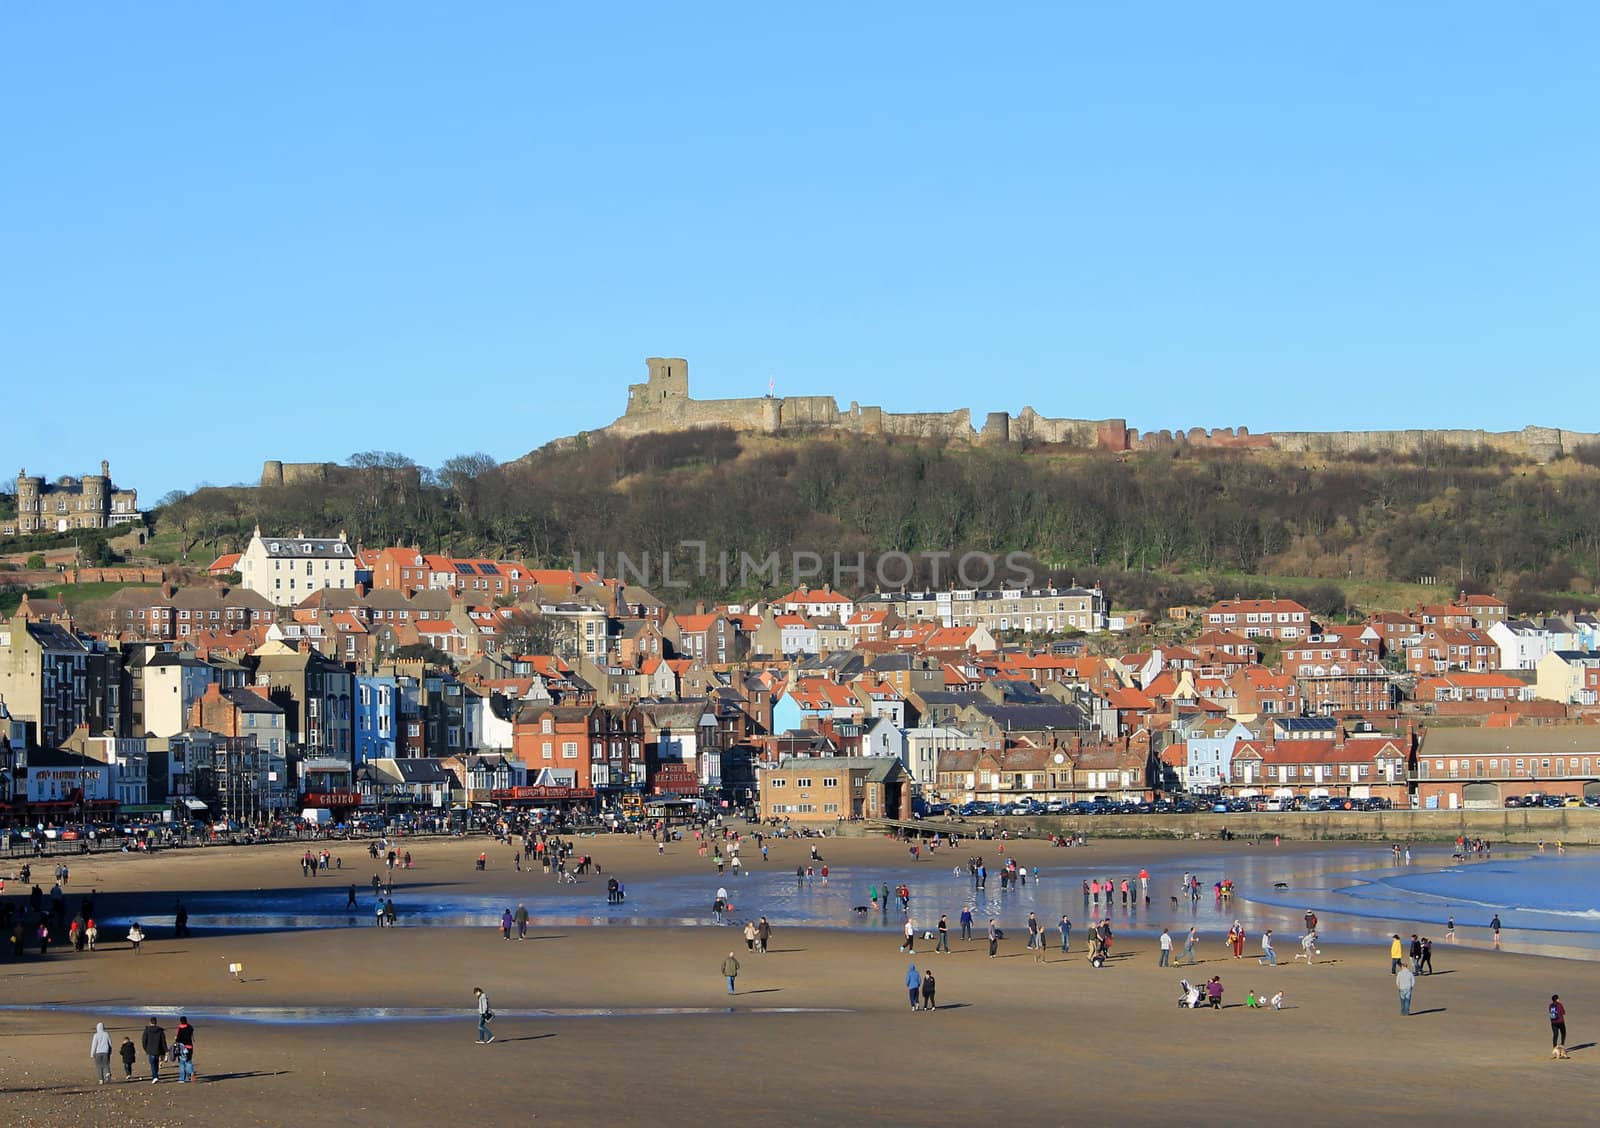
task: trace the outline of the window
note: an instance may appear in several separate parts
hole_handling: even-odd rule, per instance
[[[552,743],[547,741],[542,744],[542,758],[546,760],[552,759]]]
[[[788,781],[782,778],[774,778],[768,782],[768,786],[775,789],[787,787]]]
[[[578,755],[577,743],[573,741],[568,741],[562,743],[562,755],[564,759],[575,759]]]
[[[795,780],[795,786],[799,788],[808,788],[812,786],[813,782],[809,777],[800,777]]]
[[[836,777],[823,777],[822,782],[822,786],[825,788],[836,788],[838,785],[838,781]]]

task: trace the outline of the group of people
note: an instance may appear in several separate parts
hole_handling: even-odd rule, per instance
[[[35,944],[40,958],[47,957],[50,948],[63,934],[74,950],[80,952],[93,950],[102,937],[96,918],[96,890],[81,897],[77,913],[68,922],[66,897],[61,884],[68,877],[65,866],[57,866],[57,878],[48,899],[38,885],[32,886],[25,905],[15,905],[8,899],[0,898],[0,934],[9,938],[13,958],[24,958],[28,944]]]
[[[1084,880],[1082,888],[1085,905],[1099,906],[1103,902],[1108,908],[1113,905],[1119,892],[1121,905],[1137,904],[1142,900],[1143,904],[1149,905],[1149,872],[1142,869],[1136,879],[1124,878],[1118,883],[1109,878]],[[1189,881],[1189,875],[1185,874],[1185,887]]]
[[[163,1062],[176,1063],[179,1083],[192,1083],[195,1078],[195,1043],[194,1028],[186,1016],[181,1016],[170,1045],[159,1018],[152,1016],[141,1034],[140,1045],[147,1058],[151,1083],[159,1082]],[[112,1040],[103,1023],[98,1023],[91,1038],[90,1055],[95,1064],[99,1083],[106,1084],[113,1080],[112,1060],[113,1052]],[[116,1052],[123,1067],[123,1081],[132,1081],[138,1050],[131,1036],[126,1036]]]
[[[303,877],[314,877],[321,871],[331,869],[342,869],[342,858],[336,858],[325,848],[319,852],[306,851],[299,860]]]

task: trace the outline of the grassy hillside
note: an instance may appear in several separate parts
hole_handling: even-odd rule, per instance
[[[272,489],[203,489],[157,513],[154,554],[203,566],[223,546],[238,547],[258,520],[266,531],[346,532],[364,544],[416,543],[429,549],[497,555],[558,567],[620,552],[658,562],[669,552],[686,587],[661,592],[667,598],[760,593],[767,583],[737,574],[741,554],[759,562],[772,553],[912,554],[919,561],[915,583],[932,580],[927,553],[1026,553],[1061,579],[1102,580],[1123,604],[1153,607],[1224,595],[1318,588],[1322,599],[1369,607],[1411,605],[1465,589],[1497,589],[1527,608],[1586,601],[1600,580],[1600,473],[1585,456],[1542,467],[1490,453],[1433,449],[1416,458],[1314,458],[1278,452],[1183,451],[1128,456],[1058,449],[978,449],[935,442],[840,436],[759,439],[710,429],[621,440],[604,436],[541,450],[508,465],[466,454],[433,472],[387,452],[366,452],[330,480]],[[705,544],[711,575],[685,575],[686,540]],[[725,583],[715,564],[720,553],[736,563]]]

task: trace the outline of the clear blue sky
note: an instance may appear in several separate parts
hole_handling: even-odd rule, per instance
[[[1595,397],[1600,6],[1589,4],[1222,4],[874,5],[7,4],[0,12],[0,342],[11,466],[51,475],[92,469],[102,457],[149,502],[169,488],[255,479],[262,458],[342,460],[357,449],[397,449],[430,466],[467,449],[513,458],[553,437],[611,421],[648,355],[687,356],[697,396],[826,393],[898,410],[969,408],[1126,419],[1142,429],[1242,424],[1258,430],[1552,424],[1600,431]]]

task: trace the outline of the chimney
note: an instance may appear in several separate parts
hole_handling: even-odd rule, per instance
[[[695,611],[696,615],[701,615],[705,614],[705,602],[702,600],[696,600]]]

